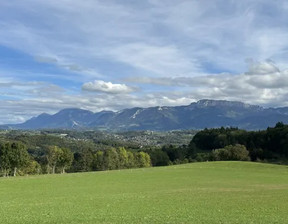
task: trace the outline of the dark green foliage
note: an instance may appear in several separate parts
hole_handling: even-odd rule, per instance
[[[250,155],[251,161],[255,161],[262,160],[265,158],[263,149],[259,148],[255,148],[250,151]]]
[[[106,169],[104,162],[104,152],[102,151],[97,151],[95,154],[93,164],[93,170],[100,171],[102,171]]]
[[[93,164],[94,158],[95,157],[92,150],[90,149],[83,149],[83,150],[79,152],[75,152],[73,156],[74,157],[71,169],[70,171],[73,172],[83,172],[92,171]]]
[[[210,153],[197,153],[194,159],[195,161],[200,162],[209,161],[213,160],[213,159]]]
[[[169,157],[166,152],[165,152],[160,149],[155,149],[157,150],[150,151],[149,154],[151,158],[152,165],[155,166],[165,166],[169,165],[171,161],[170,162]]]
[[[29,154],[28,154],[26,146],[24,144],[16,142],[13,142],[11,145],[10,161],[11,168],[15,171],[13,171],[13,176],[16,176],[17,170],[18,169],[24,167],[28,164],[29,160]]]
[[[188,146],[186,145],[177,146],[173,145],[164,146],[160,148],[151,148],[146,150],[146,152],[150,155],[153,167],[154,166],[165,166],[175,164],[181,164],[196,161],[195,157],[196,157],[197,148],[193,142],[191,142]]]
[[[168,156],[170,161],[174,162],[176,160],[184,160],[187,156],[188,152],[188,148],[186,146],[178,147],[171,145],[167,146],[169,147],[166,146],[162,147],[162,151],[167,153]]]
[[[10,152],[11,154],[11,145],[8,143],[0,143],[0,165],[3,176],[8,176],[11,169]]]
[[[189,147],[198,152],[205,152],[209,153],[213,150],[218,149],[225,148],[226,146],[239,144],[245,146],[249,152],[250,159],[253,161],[266,160],[276,161],[288,159],[288,125],[284,125],[282,122],[278,122],[274,128],[268,128],[263,131],[250,131],[250,132],[233,128],[206,129],[197,133],[192,140],[189,145]]]
[[[273,152],[277,153],[278,155],[285,156],[287,159],[288,157],[288,125],[283,125],[283,123],[276,123],[278,124],[274,127],[276,128],[268,128],[266,132],[267,132],[265,138],[266,136],[266,143],[264,149],[268,149],[269,151],[273,149]]]
[[[203,129],[205,130],[199,132],[195,135],[190,143],[190,145],[195,145],[197,149],[203,150],[206,151],[210,151],[216,148],[222,148],[228,145],[241,144],[245,143],[245,135],[246,131],[242,130],[240,130],[237,128],[222,128],[224,127],[217,129]]]

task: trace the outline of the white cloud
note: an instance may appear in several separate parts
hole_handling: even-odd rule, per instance
[[[204,98],[236,100],[268,106],[283,106],[288,104],[288,80],[287,61],[288,32],[287,28],[288,14],[287,2],[283,0],[275,2],[267,0],[252,1],[248,0],[239,1],[207,0],[200,1],[180,0],[113,1],[90,0],[80,1],[52,0],[47,1],[27,0],[23,1],[0,1],[0,45],[24,55],[24,60],[15,60],[14,65],[7,66],[11,59],[1,52],[1,69],[6,71],[0,71],[1,114],[14,114],[17,121],[44,112],[55,112],[65,107],[79,107],[93,110],[108,109],[115,110],[135,106],[180,105]],[[25,64],[29,57],[38,62],[37,67],[30,70],[30,65],[20,69],[16,66]],[[277,62],[277,66],[272,61],[258,62],[251,62],[247,72],[245,58],[253,58],[262,61],[268,58]],[[139,92],[136,87],[130,87],[129,82],[132,82],[143,91]],[[89,90],[81,92],[80,86],[83,82],[82,90]],[[100,80],[113,80],[113,83]],[[49,67],[46,71],[41,65]],[[13,121],[12,116],[6,118]],[[99,81],[88,82],[95,79]]]
[[[94,80],[96,81],[85,83],[83,84],[82,89],[82,90],[94,92],[100,92],[116,94],[124,94],[129,93],[134,91],[136,90],[131,87],[126,86],[128,85],[122,84],[114,84],[110,82],[106,82],[101,80]]]
[[[148,78],[138,78],[130,77],[125,81],[136,83],[150,84],[158,86],[164,86],[179,87],[177,90],[184,96],[186,95],[189,99],[193,98],[199,100],[204,98],[234,100],[241,101],[253,104],[259,104],[264,106],[287,105],[288,103],[285,98],[288,94],[288,70],[281,71],[272,61],[256,62],[251,61],[249,65],[249,71],[247,72],[236,75],[228,74],[220,74],[192,77]]]

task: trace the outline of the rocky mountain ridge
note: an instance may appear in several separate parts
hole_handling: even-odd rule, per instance
[[[95,113],[90,111],[76,108],[72,108],[64,109],[53,115],[44,113],[21,124],[11,125],[5,125],[1,128],[20,129],[28,129],[32,130],[39,129],[95,129],[116,131],[139,130],[150,130],[165,131],[174,130],[197,129],[223,127],[231,126],[251,130],[265,129],[269,126],[273,126],[280,121],[286,123],[288,122],[288,107],[276,108],[264,108],[260,106],[246,104],[241,102],[220,100],[201,100],[186,106],[161,106],[146,108],[138,108],[125,109],[117,112],[109,111],[103,111]]]

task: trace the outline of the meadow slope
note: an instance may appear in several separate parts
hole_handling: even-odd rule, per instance
[[[9,178],[0,178],[0,223],[126,223],[270,223],[288,223],[288,170],[287,166],[245,162],[205,162],[174,166],[139,169],[57,175],[49,175]]]

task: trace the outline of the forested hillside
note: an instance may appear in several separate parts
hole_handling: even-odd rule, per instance
[[[193,162],[225,160],[234,160],[257,161],[279,163],[287,163],[288,159],[288,125],[278,122],[275,127],[260,131],[248,131],[235,128],[227,128],[205,129],[196,133],[195,131],[182,131],[157,133],[151,132],[134,132],[116,133],[94,132],[56,131],[28,132],[16,131],[2,132],[0,136],[0,167],[2,176],[11,176],[33,174],[95,171],[155,166],[162,166]]]
[[[151,155],[152,165],[165,165],[192,162],[226,160],[247,160],[263,162],[282,163],[288,164],[288,125],[284,125],[282,122],[278,122],[275,127],[259,131],[247,131],[232,127],[228,128],[204,129],[196,134],[188,145],[173,146],[173,145],[164,146],[160,148],[149,149],[147,152]]]
[[[189,145],[190,148],[199,153],[209,153],[215,151],[215,150],[224,148],[228,146],[243,145],[249,152],[249,156],[252,161],[260,161],[264,160],[271,161],[284,161],[288,159],[288,125],[284,125],[282,122],[278,122],[275,127],[264,130],[258,131],[249,131],[241,130],[237,128],[226,128],[210,129],[206,129],[197,133],[192,140]]]

